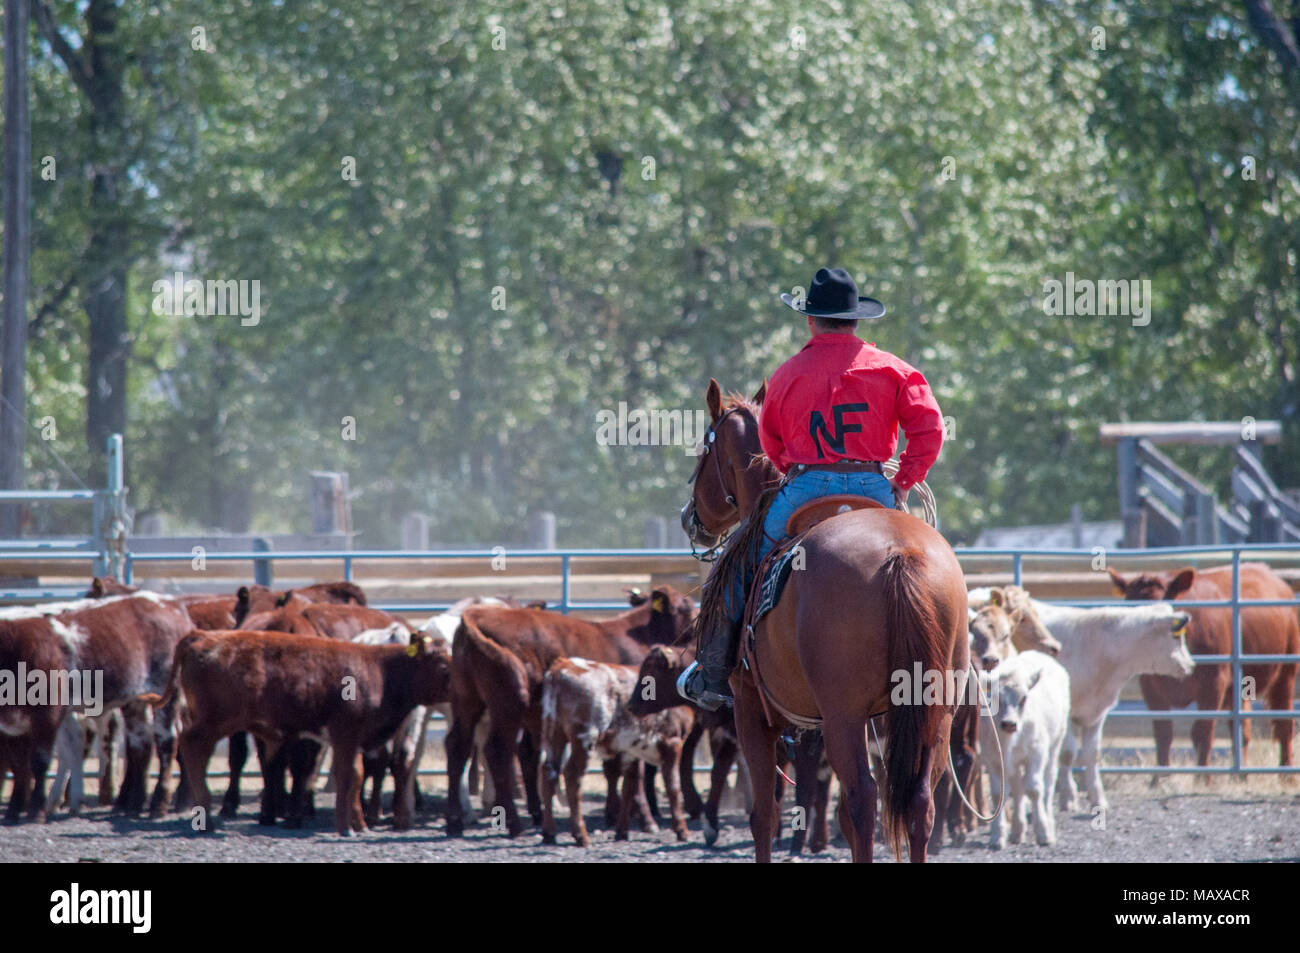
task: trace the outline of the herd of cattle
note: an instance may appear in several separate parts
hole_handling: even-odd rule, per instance
[[[93,744],[99,748],[99,803],[157,818],[174,809],[210,821],[208,765],[218,741],[229,739],[229,783],[219,815],[237,815],[250,735],[256,742],[263,781],[259,821],[300,827],[313,813],[313,789],[328,747],[337,832],[346,835],[378,823],[386,775],[393,775],[392,825],[403,830],[413,823],[420,796],[416,775],[433,713],[446,717],[446,834],[457,837],[474,813],[469,796],[478,785],[483,804],[512,836],[525,830],[514,799],[521,783],[528,812],[548,843],[556,841],[554,802],[563,775],[572,837],[587,846],[580,787],[592,755],[602,761],[607,784],[605,823],[626,839],[634,809],[644,829],[656,830],[655,772],[662,777],[675,837],[688,839],[687,819],[700,818],[707,843],[718,838],[720,798],[739,755],[730,713],[702,713],[677,696],[675,681],[694,658],[694,602],[669,586],[629,594],[630,609],[613,618],[593,622],[498,598],[465,600],[419,627],[370,607],[362,588],[344,581],[280,592],[248,585],[232,596],[165,596],[97,578],[82,600],[0,610],[0,673],[26,672],[103,674],[97,698],[6,699],[0,691],[0,780],[13,776],[7,821],[42,820],[65,804],[75,814],[83,794],[83,763]],[[1138,675],[1148,708],[1231,709],[1231,666],[1194,663],[1190,655],[1230,654],[1233,624],[1229,608],[1177,607],[1178,600],[1207,601],[1231,597],[1231,569],[1218,568],[1126,577],[1110,572],[1118,591],[1143,605],[1080,609],[1047,604],[1014,585],[969,592],[971,653],[985,704],[961,704],[952,725],[951,766],[936,786],[932,851],[973,832],[979,814],[992,814],[991,847],[1019,841],[1028,818],[1038,844],[1055,843],[1055,811],[1077,808],[1073,770],[1082,769],[1091,810],[1107,808],[1100,773],[1102,725],[1128,679]],[[816,731],[790,733],[784,744],[812,851],[827,846],[830,776]],[[1300,626],[1294,606],[1242,609],[1243,648],[1247,654],[1300,654]],[[1255,702],[1270,710],[1291,710],[1297,663],[1244,664]],[[1264,564],[1240,566],[1244,599],[1291,599],[1291,587]],[[713,763],[709,796],[702,800],[694,785],[694,752],[707,739]],[[1192,727],[1198,765],[1209,764],[1215,722],[1204,718]],[[1291,764],[1293,718],[1274,720],[1280,765]],[[1168,765],[1173,723],[1155,721],[1158,763]],[[121,783],[115,787],[114,753],[120,733],[125,751]],[[147,772],[156,754],[159,780],[149,796]],[[790,848],[804,847],[804,825],[796,825]]]

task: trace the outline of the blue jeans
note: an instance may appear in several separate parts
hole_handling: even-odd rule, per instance
[[[891,485],[883,475],[871,472],[838,472],[822,470],[809,470],[791,477],[769,506],[764,525],[765,536],[760,545],[756,561],[766,555],[785,534],[785,526],[790,517],[802,505],[817,498],[842,494],[862,496],[875,500],[891,510],[895,505]],[[750,580],[734,579],[728,583],[727,606],[732,622],[739,623],[744,611],[745,595]]]

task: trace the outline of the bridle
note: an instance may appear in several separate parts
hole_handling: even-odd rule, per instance
[[[728,491],[719,456],[715,451],[714,445],[717,437],[717,429],[729,416],[743,408],[733,407],[724,411],[715,421],[711,422],[704,436],[698,462],[688,482],[693,491],[694,485],[701,473],[708,458],[712,457],[719,485],[726,495],[725,500],[738,516],[739,510],[738,502],[734,492]],[[730,535],[730,532],[722,533],[715,544],[706,550],[698,551],[695,542],[697,530],[707,534],[711,532],[700,522],[692,491],[692,497],[687,504],[689,519],[689,528],[687,534],[691,544],[692,556],[702,562],[712,562],[716,560]]]

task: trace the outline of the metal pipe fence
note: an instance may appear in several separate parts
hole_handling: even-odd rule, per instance
[[[957,548],[959,559],[1010,560],[1012,582],[1023,584],[1026,562],[1086,561],[1091,567],[1101,554],[1107,562],[1162,561],[1180,558],[1204,564],[1206,560],[1230,561],[1233,582],[1231,598],[1220,600],[1179,600],[1179,608],[1227,608],[1232,612],[1232,650],[1228,655],[1193,655],[1196,664],[1227,664],[1232,666],[1233,702],[1231,709],[1219,711],[1181,710],[1112,710],[1107,719],[1201,720],[1211,718],[1230,721],[1231,765],[1192,766],[1104,766],[1102,770],[1111,773],[1298,773],[1300,768],[1251,766],[1243,764],[1243,725],[1246,719],[1297,718],[1300,711],[1244,710],[1241,690],[1243,665],[1300,662],[1300,655],[1244,655],[1242,640],[1242,609],[1278,606],[1300,607],[1300,600],[1245,600],[1241,594],[1242,557],[1300,562],[1300,543],[1260,543],[1117,550],[1101,553],[1091,549]],[[248,562],[269,567],[277,563],[338,561],[344,579],[352,581],[357,562],[410,561],[483,560],[485,578],[493,574],[494,560],[502,558],[502,549],[488,551],[477,549],[436,551],[362,550],[208,553],[204,557],[207,561]],[[626,602],[578,601],[573,598],[573,564],[576,559],[688,557],[687,550],[574,548],[553,550],[537,549],[509,550],[506,558],[555,560],[558,564],[560,588],[556,609],[565,614],[576,611],[618,611],[626,608]],[[131,583],[138,564],[190,562],[192,552],[121,553],[121,577]],[[405,612],[434,612],[446,610],[450,602],[406,603],[376,603],[376,608]],[[1131,604],[1119,599],[1098,600],[1044,599],[1049,603],[1087,608]],[[21,551],[22,560],[67,559],[67,549],[52,549],[46,552]],[[0,561],[19,557],[0,547]]]

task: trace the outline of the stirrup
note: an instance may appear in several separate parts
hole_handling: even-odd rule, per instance
[[[734,705],[734,699],[729,695],[719,693],[703,688],[703,674],[698,661],[693,661],[681,674],[677,680],[676,687],[679,695],[703,709],[711,712]]]

